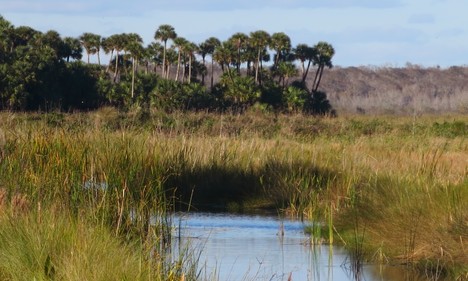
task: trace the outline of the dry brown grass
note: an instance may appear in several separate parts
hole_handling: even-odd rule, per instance
[[[30,209],[31,205],[28,199],[26,194],[16,193],[10,197],[6,188],[0,188],[0,213],[11,212],[11,214],[16,215],[23,214],[27,213]]]

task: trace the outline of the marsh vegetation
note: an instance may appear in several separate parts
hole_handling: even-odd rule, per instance
[[[0,274],[4,279],[15,280],[22,276],[59,280],[77,280],[86,276],[91,280],[106,280],[101,268],[108,268],[119,279],[196,279],[195,261],[182,255],[176,259],[167,257],[170,238],[170,213],[176,210],[225,210],[241,212],[269,209],[294,218],[321,222],[322,226],[311,230],[318,242],[343,244],[360,261],[407,265],[431,276],[448,276],[461,281],[467,274],[467,211],[468,193],[467,116],[376,117],[358,117],[318,118],[301,115],[280,115],[254,111],[245,114],[175,113],[169,114],[153,111],[143,115],[138,110],[123,112],[110,108],[104,108],[94,112],[69,114],[57,113],[45,114],[2,112],[0,128],[0,154],[1,220],[0,247],[4,254],[0,266]],[[98,260],[106,265],[94,264],[90,260]]]

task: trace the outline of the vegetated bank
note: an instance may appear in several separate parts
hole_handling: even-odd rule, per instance
[[[164,250],[170,238],[169,213],[174,210],[199,210],[209,208],[233,211],[246,211],[264,208],[279,210],[285,215],[322,222],[324,226],[312,230],[316,242],[343,243],[351,252],[354,260],[409,265],[433,276],[446,276],[460,280],[467,277],[467,212],[468,192],[467,117],[463,115],[398,117],[384,116],[377,118],[358,116],[331,118],[318,118],[306,115],[284,115],[252,110],[244,114],[220,114],[187,112],[133,111],[122,112],[112,108],[103,108],[95,112],[70,114],[56,113],[43,114],[2,112],[0,128],[0,182],[4,212],[0,221],[3,225],[0,240],[1,249],[15,249],[0,265],[0,276],[14,280],[14,276],[56,276],[63,281],[88,269],[90,274],[96,274],[97,267],[75,261],[72,253],[78,253],[93,261],[96,254],[76,231],[100,245],[126,245],[125,252],[113,255],[122,260],[115,262],[121,269],[126,262],[133,271],[120,273],[137,280],[143,276],[164,276],[169,279],[196,278],[196,257],[182,256],[174,262],[166,258]],[[112,256],[106,255],[98,259],[111,264]],[[23,221],[22,228],[7,227]],[[158,219],[154,224],[149,224],[150,217]],[[30,227],[39,228],[39,236]],[[131,265],[138,258],[139,266]]]

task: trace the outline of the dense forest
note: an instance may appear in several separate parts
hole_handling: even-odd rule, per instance
[[[154,107],[170,111],[178,110],[243,111],[252,106],[257,106],[263,109],[290,112],[306,112],[314,114],[322,114],[332,111],[324,91],[318,90],[325,70],[332,67],[332,60],[335,51],[332,45],[326,42],[319,42],[312,46],[303,43],[293,47],[289,36],[282,32],[270,34],[263,30],[254,31],[249,34],[235,33],[225,43],[214,37],[197,44],[177,35],[173,27],[165,24],[155,30],[154,41],[145,48],[142,38],[136,33],[115,34],[105,38],[87,31],[77,38],[63,37],[53,29],[44,33],[27,26],[16,27],[0,15],[0,110],[60,110],[67,111],[97,108],[106,105],[128,108],[135,105],[147,108]],[[106,64],[100,60],[104,52],[110,59]],[[90,56],[97,59],[97,63],[90,63]],[[306,83],[308,76],[312,76],[313,83]]]

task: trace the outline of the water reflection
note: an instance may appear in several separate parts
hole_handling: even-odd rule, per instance
[[[199,258],[198,262],[203,276],[207,280],[292,280],[296,281],[309,280],[377,280],[382,281],[405,280],[420,281],[413,275],[403,276],[401,267],[380,267],[372,265],[365,265],[357,272],[353,266],[347,253],[343,248],[327,245],[314,245],[311,240],[303,231],[305,225],[300,221],[281,220],[276,217],[266,216],[244,216],[228,214],[189,213],[176,216],[174,220],[174,244],[179,251],[188,250]]]

